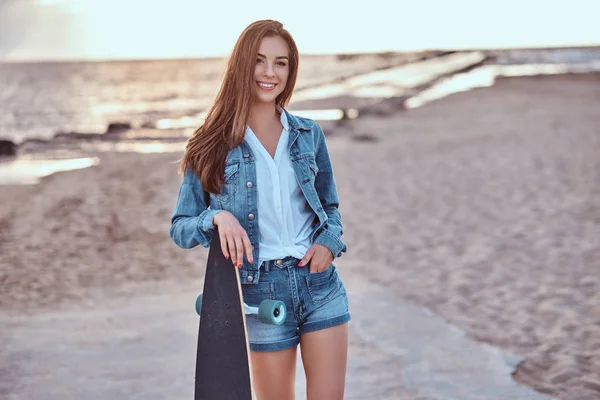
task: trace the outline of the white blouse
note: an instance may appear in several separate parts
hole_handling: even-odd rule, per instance
[[[259,265],[266,260],[280,259],[291,256],[301,259],[312,244],[310,238],[314,213],[307,202],[297,181],[289,154],[289,126],[285,113],[281,111],[281,121],[283,129],[273,158],[248,125],[246,132],[245,139],[255,155],[256,164],[258,201],[259,243]]]

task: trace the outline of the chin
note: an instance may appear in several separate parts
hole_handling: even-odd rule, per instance
[[[275,103],[278,95],[280,94],[272,95],[265,96],[264,94],[262,94],[260,95],[258,95],[255,97],[257,102],[264,103]]]

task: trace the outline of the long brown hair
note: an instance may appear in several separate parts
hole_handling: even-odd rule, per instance
[[[208,112],[204,122],[188,140],[180,168],[180,173],[184,174],[187,168],[191,168],[199,178],[205,191],[218,194],[223,182],[225,161],[228,151],[243,142],[253,100],[254,72],[260,44],[264,37],[278,36],[285,40],[289,47],[289,74],[285,89],[276,99],[276,106],[285,107],[290,101],[297,77],[299,57],[295,42],[290,33],[284,29],[282,23],[272,20],[260,20],[249,25],[239,37],[232,51],[221,87],[211,108]]]

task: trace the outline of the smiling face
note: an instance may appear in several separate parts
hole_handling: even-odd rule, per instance
[[[276,99],[285,89],[290,71],[289,48],[287,42],[278,35],[273,37],[264,37],[261,41],[256,61],[254,73],[254,86],[255,100],[264,103],[275,103]]]

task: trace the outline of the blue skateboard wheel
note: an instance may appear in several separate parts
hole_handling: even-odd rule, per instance
[[[199,316],[201,315],[202,299],[202,294],[199,294],[197,298],[195,303],[195,307],[196,311]]]
[[[268,324],[277,325],[281,325],[285,321],[287,312],[285,304],[281,301],[275,300],[263,300],[259,306],[258,315],[259,320],[264,323]]]

